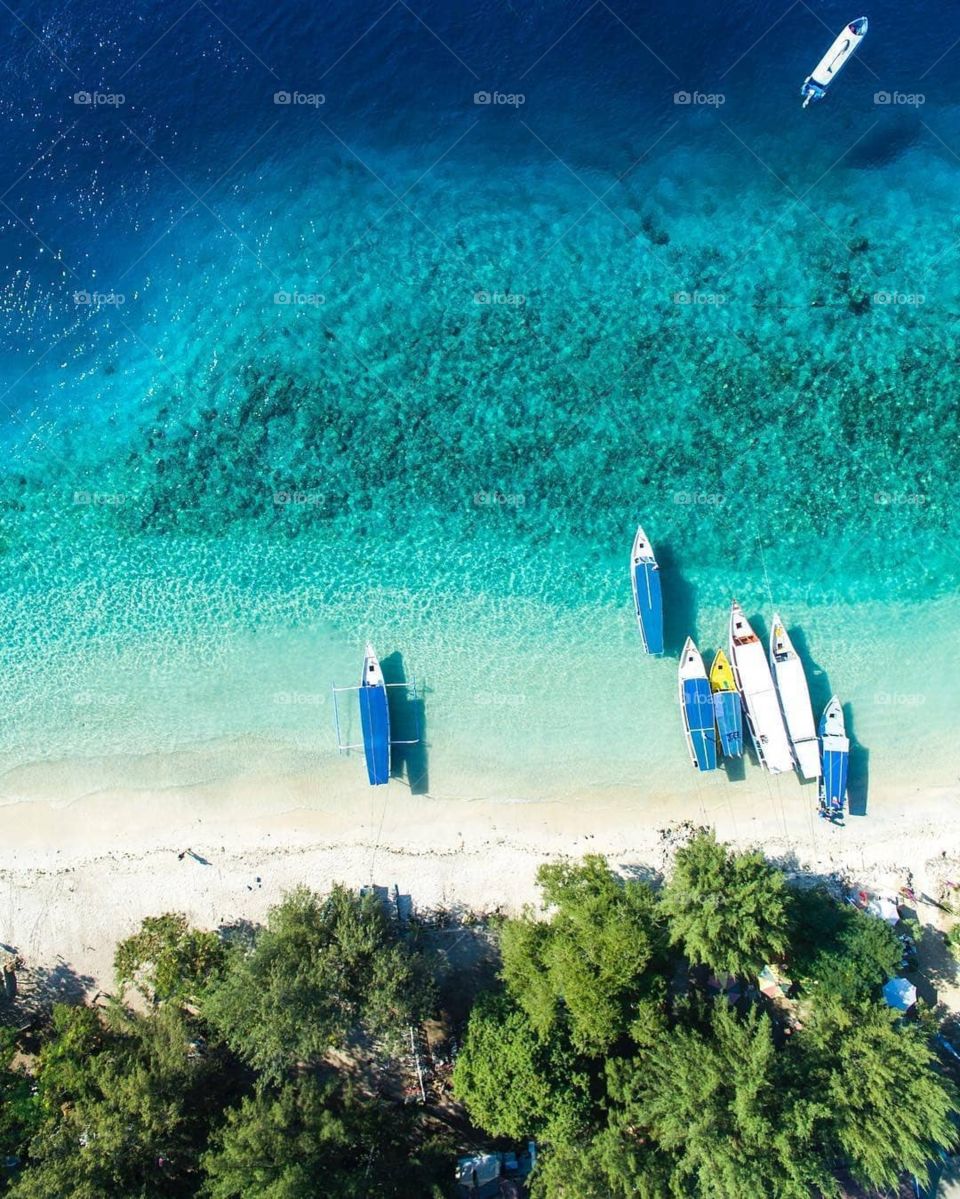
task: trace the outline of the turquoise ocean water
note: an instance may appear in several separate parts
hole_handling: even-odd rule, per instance
[[[2,112],[11,131],[5,183],[0,508],[0,755],[7,799],[30,798],[19,769],[34,761],[147,755],[244,738],[297,751],[323,787],[336,777],[330,684],[355,681],[365,640],[423,684],[426,749],[413,770],[418,787],[444,798],[541,797],[610,786],[694,793],[677,724],[674,661],[643,661],[631,609],[626,556],[641,519],[663,562],[668,649],[694,633],[706,653],[724,644],[727,607],[735,595],[766,636],[774,605],[797,634],[819,706],[836,690],[849,706],[863,799],[877,782],[956,781],[949,759],[958,681],[958,391],[960,107],[943,27],[932,42],[923,9],[871,13],[871,40],[823,106],[801,113],[798,86],[849,12],[738,5],[671,18],[650,8],[476,6],[459,14],[405,6],[334,13],[191,10],[177,27],[158,5],[136,5],[134,21],[66,3],[13,35]],[[73,102],[80,90],[124,101]]]

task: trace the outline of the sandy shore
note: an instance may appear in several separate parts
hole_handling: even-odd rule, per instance
[[[660,869],[670,849],[663,832],[683,821],[714,824],[720,836],[739,846],[757,845],[785,863],[891,892],[910,881],[918,893],[936,895],[943,878],[960,879],[960,792],[955,785],[918,782],[912,788],[873,786],[867,816],[849,817],[845,828],[830,827],[815,816],[815,793],[792,778],[772,779],[755,769],[734,785],[721,775],[692,782],[686,795],[646,793],[639,787],[579,786],[576,795],[537,799],[534,786],[511,798],[486,799],[484,779],[459,779],[451,795],[414,795],[400,782],[375,791],[359,784],[356,761],[325,760],[322,769],[281,745],[237,741],[160,759],[138,758],[36,764],[4,775],[0,861],[0,939],[63,992],[111,985],[112,947],[147,915],[177,909],[203,927],[260,919],[285,890],[302,883],[322,890],[334,882],[396,886],[421,910],[444,905],[481,911],[517,909],[536,898],[535,873],[541,861],[602,851],[615,865]],[[920,918],[935,921],[936,909],[920,904]]]

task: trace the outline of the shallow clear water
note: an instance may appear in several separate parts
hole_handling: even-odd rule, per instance
[[[960,36],[960,16],[884,3],[871,17],[872,35],[824,105],[801,113],[797,88],[849,12],[741,4],[667,17],[652,7],[474,5],[453,15],[438,6],[277,11],[191,9],[183,21],[152,3],[124,13],[65,2],[44,7],[29,32],[14,30],[2,100],[7,125],[2,362],[4,468],[0,479],[2,762],[170,749],[248,734],[315,752],[321,778],[334,752],[329,685],[353,681],[366,637],[425,681],[431,792],[455,794],[459,779],[486,778],[489,793],[574,793],[583,784],[693,788],[677,726],[673,662],[641,662],[624,560],[641,519],[663,564],[670,649],[693,632],[704,650],[721,645],[731,596],[768,623],[774,604],[803,636],[817,703],[838,690],[879,769],[907,779],[916,745],[937,759],[957,700],[958,289],[955,204],[960,148],[956,58],[935,59]],[[123,104],[73,104],[76,90],[124,96]],[[525,97],[522,104],[473,103],[479,90]],[[275,91],[320,96],[323,103],[274,104]],[[723,104],[674,102],[676,91],[723,96]],[[879,91],[924,97],[923,104],[874,102]]]

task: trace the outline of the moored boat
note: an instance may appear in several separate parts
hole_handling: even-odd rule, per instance
[[[721,649],[715,656],[709,676],[714,712],[722,753],[727,758],[742,757],[743,742],[742,703],[727,655]]]
[[[661,584],[659,568],[649,541],[642,527],[638,526],[631,553],[631,578],[636,615],[645,651],[649,654],[660,655],[664,650],[663,618]]]
[[[368,642],[366,646],[361,680],[358,692],[363,748],[370,785],[388,784],[390,775],[390,725],[386,686],[381,666],[373,647]]]
[[[823,99],[829,86],[843,67],[857,51],[868,30],[868,17],[860,17],[851,22],[841,31],[823,57],[802,85],[801,92],[805,109],[812,99],[818,101]]]
[[[702,658],[692,640],[688,637],[681,653],[678,677],[680,708],[685,735],[693,766],[702,771],[715,770],[717,765],[717,743],[712,696]]]
[[[748,622],[740,605],[735,600],[732,605],[729,629],[729,656],[736,684],[742,696],[751,738],[761,762],[773,775],[793,770],[794,760],[769,664],[759,639]]]
[[[820,777],[820,751],[807,682],[801,660],[778,613],[774,613],[770,638],[770,663],[789,737],[800,774],[806,780]]]
[[[820,742],[822,753],[822,773],[820,783],[820,810],[822,815],[832,820],[842,819],[847,796],[847,786],[849,759],[849,740],[846,734],[844,717],[842,707],[837,696],[833,696],[823,712],[819,726]]]

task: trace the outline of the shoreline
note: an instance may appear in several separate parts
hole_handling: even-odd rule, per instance
[[[180,910],[199,926],[212,928],[242,920],[260,921],[284,892],[301,883],[322,891],[333,884],[397,886],[420,912],[440,907],[476,912],[513,911],[537,900],[536,869],[544,861],[602,852],[615,867],[660,871],[669,859],[670,830],[686,824],[712,824],[720,838],[739,848],[757,846],[788,870],[801,870],[891,892],[908,883],[933,896],[942,879],[960,877],[960,849],[948,858],[949,846],[960,846],[960,788],[947,782],[872,786],[867,814],[837,828],[818,819],[813,789],[748,768],[744,781],[694,779],[684,794],[644,791],[642,786],[572,786],[576,796],[550,794],[489,798],[489,780],[460,778],[450,795],[414,795],[400,782],[375,791],[358,782],[355,761],[304,769],[303,754],[287,758],[275,745],[272,765],[259,756],[264,746],[245,744],[263,765],[245,773],[234,742],[235,777],[159,787],[109,786],[56,803],[59,782],[102,770],[103,762],[40,763],[17,773],[32,786],[2,807],[6,835],[0,850],[1,941],[24,956],[27,971],[52,969],[80,978],[73,991],[112,987],[112,954],[116,942],[136,930],[142,917]],[[171,774],[177,764],[157,755],[148,774],[165,761]],[[206,861],[177,858],[188,847]],[[282,761],[299,769],[277,770]],[[10,771],[2,788],[9,797]]]

